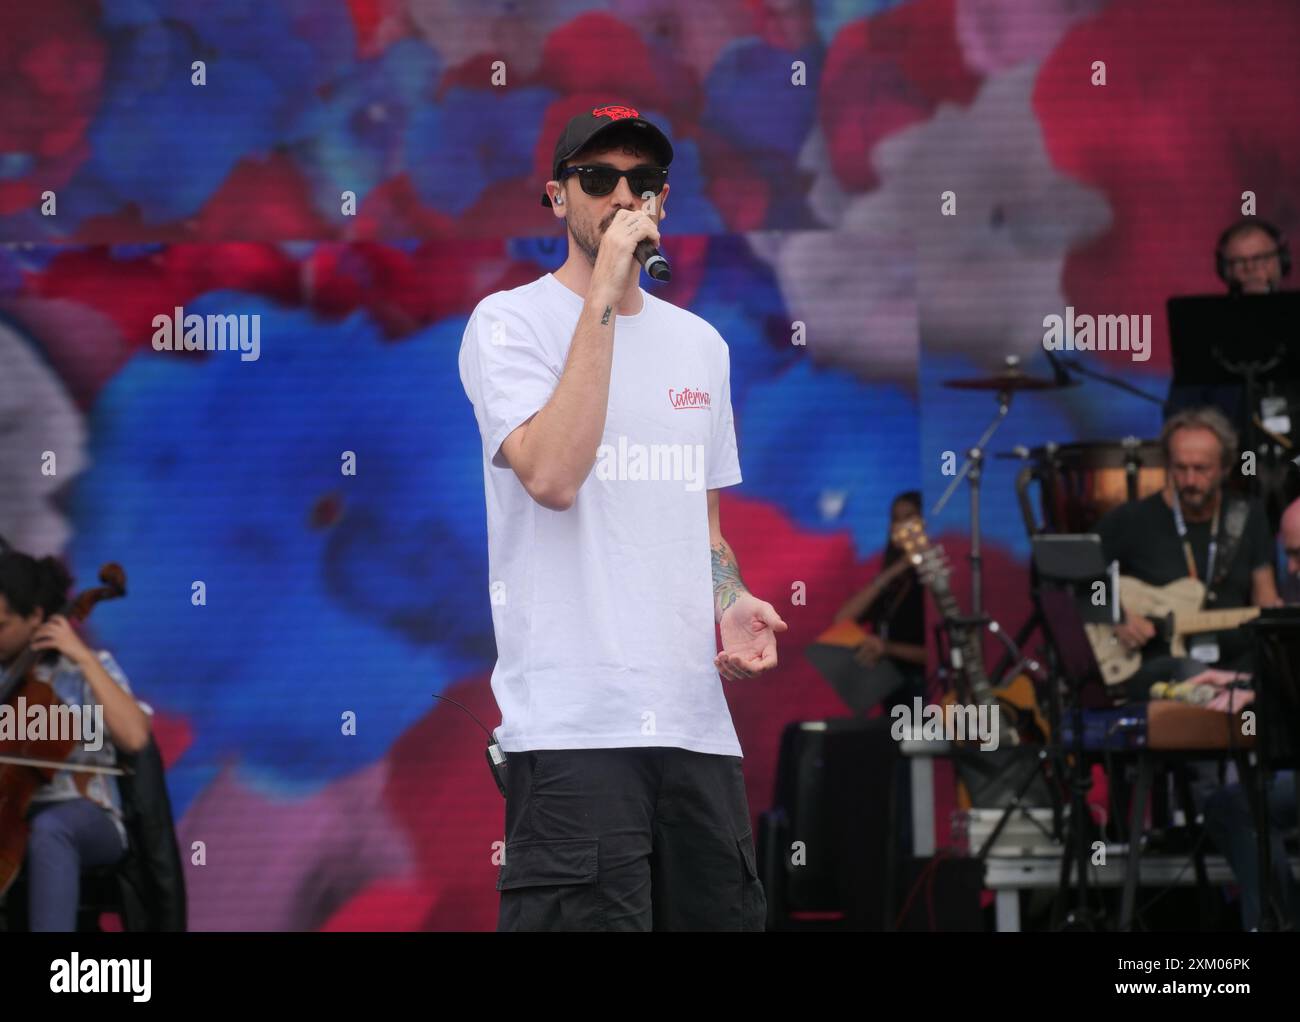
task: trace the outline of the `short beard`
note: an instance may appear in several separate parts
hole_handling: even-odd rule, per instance
[[[573,241],[586,257],[590,265],[594,268],[596,261],[599,247],[600,237],[593,239],[587,235],[585,231],[578,230],[573,223],[569,223],[569,232]],[[599,236],[603,236],[603,229]]]
[[[1207,487],[1199,501],[1194,501],[1194,499],[1189,499],[1190,494],[1184,493],[1180,493],[1180,499],[1190,506],[1198,509],[1206,507],[1214,501],[1218,492],[1219,487],[1217,484]]]

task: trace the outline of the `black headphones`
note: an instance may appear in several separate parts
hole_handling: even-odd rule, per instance
[[[1272,238],[1278,251],[1281,277],[1287,276],[1291,268],[1291,257],[1286,237],[1279,229],[1267,221],[1253,217],[1244,217],[1228,227],[1220,236],[1215,248],[1215,270],[1218,277],[1226,284],[1235,288],[1239,283],[1229,276],[1224,249],[1227,243],[1237,234],[1249,228],[1262,230]]]

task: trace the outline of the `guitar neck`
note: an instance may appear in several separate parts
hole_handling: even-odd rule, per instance
[[[951,625],[964,617],[949,584],[949,573],[943,562],[942,547],[929,547],[922,523],[917,519],[898,525],[891,533],[891,539],[901,547],[917,567],[923,582],[949,626],[955,649],[960,650],[961,663],[958,669],[968,682],[973,699],[979,704],[992,707],[991,714],[996,723],[999,739],[1014,745],[1020,743],[1019,732],[1005,720],[1000,710],[1001,704],[987,676],[983,659],[981,629],[970,624]]]
[[[1175,630],[1181,634],[1224,630],[1233,628],[1258,616],[1261,609],[1253,607],[1249,608],[1236,608],[1175,614]]]
[[[978,702],[990,705],[996,704],[996,698],[985,671],[978,630],[967,626],[959,628],[959,645],[962,655],[962,670],[970,684],[972,694]],[[951,590],[946,584],[936,583],[930,588],[943,617],[948,621],[954,621],[962,616],[960,608]]]

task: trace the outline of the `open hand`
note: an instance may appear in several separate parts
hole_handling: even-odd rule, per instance
[[[715,658],[715,665],[724,678],[733,679],[750,677],[770,670],[777,665],[776,633],[787,630],[787,626],[770,604],[745,592],[724,612],[719,624],[723,649]]]

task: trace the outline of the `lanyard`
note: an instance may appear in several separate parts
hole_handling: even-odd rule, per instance
[[[1176,527],[1183,546],[1189,574],[1191,578],[1198,579],[1191,546],[1187,536],[1187,529],[1176,489],[1173,495],[1173,509]],[[1207,557],[1206,578],[1207,590],[1213,583],[1215,562],[1217,551],[1220,513],[1222,506],[1222,495],[1220,495],[1212,521],[1209,547]]]

